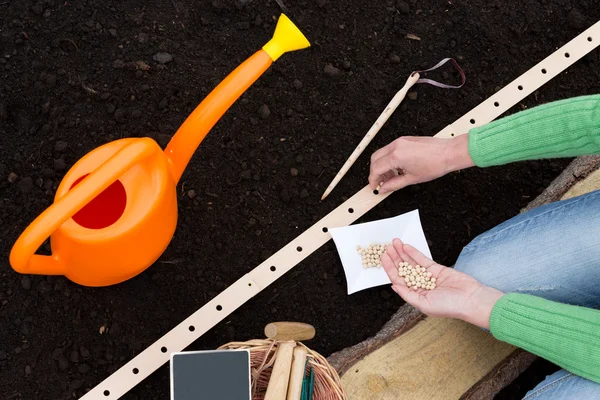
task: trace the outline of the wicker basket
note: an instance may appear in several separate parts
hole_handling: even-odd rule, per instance
[[[252,400],[263,400],[267,389],[273,365],[275,361],[279,341],[266,339],[257,339],[244,342],[233,342],[223,345],[218,349],[248,349],[250,353],[252,389]],[[305,347],[307,351],[308,367],[312,368],[314,372],[314,385],[313,400],[346,400],[341,384],[339,376],[333,367],[329,364],[325,358],[318,353],[313,351],[300,342],[295,344]]]

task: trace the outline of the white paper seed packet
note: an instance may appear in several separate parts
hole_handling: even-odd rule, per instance
[[[432,258],[421,224],[418,209],[392,218],[342,227],[329,229],[338,251],[343,266],[347,281],[347,290],[349,295],[362,290],[391,283],[383,267],[375,267],[367,268],[363,267],[361,255],[357,251],[357,245],[366,248],[371,244],[390,244],[394,238],[398,238],[404,242],[411,245],[419,250],[428,257]]]

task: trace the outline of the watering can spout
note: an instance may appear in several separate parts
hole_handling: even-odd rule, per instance
[[[284,53],[302,49],[310,46],[309,42],[296,26],[283,13],[279,18],[275,32],[271,40],[261,49],[241,64],[222,81],[200,104],[184,122],[170,141],[165,151],[174,181],[178,182],[184,170],[197,148],[215,124],[237,99],[267,70],[270,65]]]

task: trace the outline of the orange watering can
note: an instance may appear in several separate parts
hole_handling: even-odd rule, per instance
[[[282,13],[272,39],[261,49],[240,65],[209,94],[185,121],[171,140],[164,152],[155,141],[149,138],[132,138],[117,140],[97,148],[80,159],[66,174],[57,190],[54,203],[34,220],[19,237],[10,252],[10,264],[15,271],[25,274],[63,275],[79,284],[87,286],[106,286],[122,282],[139,274],[155,262],[167,247],[175,231],[177,219],[177,204],[176,185],[194,152],[213,126],[242,93],[264,73],[268,67],[284,53],[310,47],[309,42],[293,23]],[[34,254],[49,236],[53,255],[49,256]]]

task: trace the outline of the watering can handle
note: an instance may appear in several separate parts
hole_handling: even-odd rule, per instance
[[[58,255],[54,254],[50,256],[39,255],[35,253],[45,240],[65,222],[114,182],[125,172],[133,166],[154,153],[160,151],[160,147],[150,138],[139,138],[124,146],[78,184],[39,215],[25,230],[16,241],[10,253],[10,264],[18,273],[30,273],[52,275],[64,274],[66,267]]]

